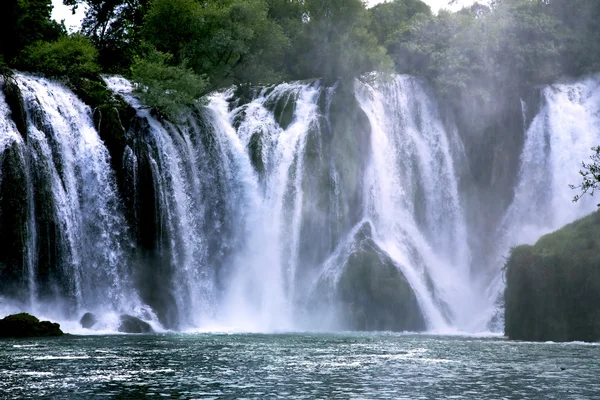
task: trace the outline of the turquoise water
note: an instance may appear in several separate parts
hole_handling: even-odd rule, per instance
[[[168,334],[141,336],[127,335],[99,336],[78,336],[50,339],[0,340],[0,399],[14,399],[166,398],[183,399],[269,399],[273,398],[314,399],[600,399],[600,346],[585,344],[528,343],[510,342],[500,338],[484,338],[389,334],[349,334]]]

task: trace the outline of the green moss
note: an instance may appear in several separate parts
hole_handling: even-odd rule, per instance
[[[600,216],[597,211],[591,215],[574,222],[551,234],[543,236],[534,246],[518,246],[513,249],[506,265],[505,318],[505,332],[510,339],[533,340],[574,341],[572,340],[595,341],[600,340]]]
[[[19,314],[10,315],[5,318],[0,320],[0,337],[35,337],[58,336],[62,336],[63,332],[60,329],[60,325],[56,323],[52,323],[48,321],[40,321],[35,317],[26,313],[21,313]]]
[[[421,331],[427,328],[419,305],[412,287],[390,257],[378,247],[371,237],[370,225],[365,223],[355,237],[354,251],[349,256],[338,283],[337,295],[341,304],[342,314],[348,328],[355,330]]]
[[[22,94],[12,74],[8,74],[4,76],[3,92],[5,96],[5,100],[11,111],[11,115],[12,119],[15,123],[18,130],[22,137],[27,141],[27,117],[24,106]]]

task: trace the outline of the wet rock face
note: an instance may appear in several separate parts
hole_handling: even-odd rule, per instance
[[[596,342],[600,341],[600,234],[600,213],[596,213],[567,225],[556,232],[543,236],[534,246],[526,245],[517,246],[512,251],[506,265],[505,314],[505,333],[510,339],[533,341],[581,341]]]
[[[425,321],[414,291],[403,274],[393,261],[375,242],[372,238],[370,225],[366,223],[355,236],[355,249],[348,258],[338,283],[337,292],[338,301],[341,303],[342,317],[347,329],[367,331],[422,331],[426,329]]]
[[[3,91],[5,96],[5,100],[11,111],[11,116],[19,132],[25,141],[27,140],[27,118],[23,101],[23,96],[16,82],[12,76],[6,76],[4,79]]]
[[[98,321],[96,315],[92,313],[88,312],[82,316],[82,317],[80,321],[81,326],[86,329],[89,329],[93,327],[97,322]]]
[[[120,316],[120,324],[117,331],[124,333],[153,333],[154,331],[150,325],[144,321],[136,317],[129,315],[125,314]]]
[[[40,321],[35,317],[26,313],[21,313],[19,314],[10,315],[0,320],[0,337],[12,337],[16,338],[33,337],[63,336],[63,334],[58,323],[54,323],[47,321]]]

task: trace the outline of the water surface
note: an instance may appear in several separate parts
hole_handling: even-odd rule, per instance
[[[262,399],[269,398],[314,399],[587,399],[600,398],[600,346],[576,343],[563,344],[510,342],[501,338],[452,337],[420,335],[348,333],[344,334],[187,334],[80,336],[49,339],[0,340],[0,398],[13,399],[33,398],[40,399],[140,398],[145,397],[184,399]]]

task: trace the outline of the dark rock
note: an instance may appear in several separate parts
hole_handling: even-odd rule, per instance
[[[22,95],[17,83],[12,76],[4,78],[3,92],[5,96],[5,100],[11,111],[11,116],[19,132],[25,141],[27,138],[27,118]]]
[[[510,339],[534,341],[600,341],[600,213],[596,213],[574,222],[553,233],[543,236],[534,246],[524,245],[516,247],[512,250],[506,266],[505,313],[505,333]]]
[[[146,322],[136,317],[129,315],[125,314],[120,316],[120,324],[117,331],[124,333],[153,333],[154,331],[150,325]]]
[[[88,329],[94,326],[97,322],[98,321],[96,315],[92,313],[88,312],[84,314],[80,320],[80,323],[82,327]]]
[[[337,296],[341,307],[343,319],[348,329],[357,330],[422,331],[426,329],[426,324],[414,291],[402,273],[391,258],[375,243],[371,236],[371,226],[366,222],[355,236],[354,250],[348,258],[338,283]]]
[[[63,334],[58,323],[54,323],[47,321],[40,321],[35,317],[26,313],[21,313],[19,314],[9,315],[0,321],[0,337],[17,337],[15,338],[32,337],[63,336]]]
[[[26,258],[27,244],[28,193],[27,188],[27,165],[22,146],[16,142],[6,147],[0,157],[0,243],[2,243],[2,251],[0,251],[0,294],[16,299],[25,300],[24,296],[27,292],[25,286],[27,269],[23,267],[23,262]]]
[[[265,168],[263,157],[263,145],[262,140],[263,132],[254,132],[247,147],[249,152],[251,161],[260,177],[264,174]]]

